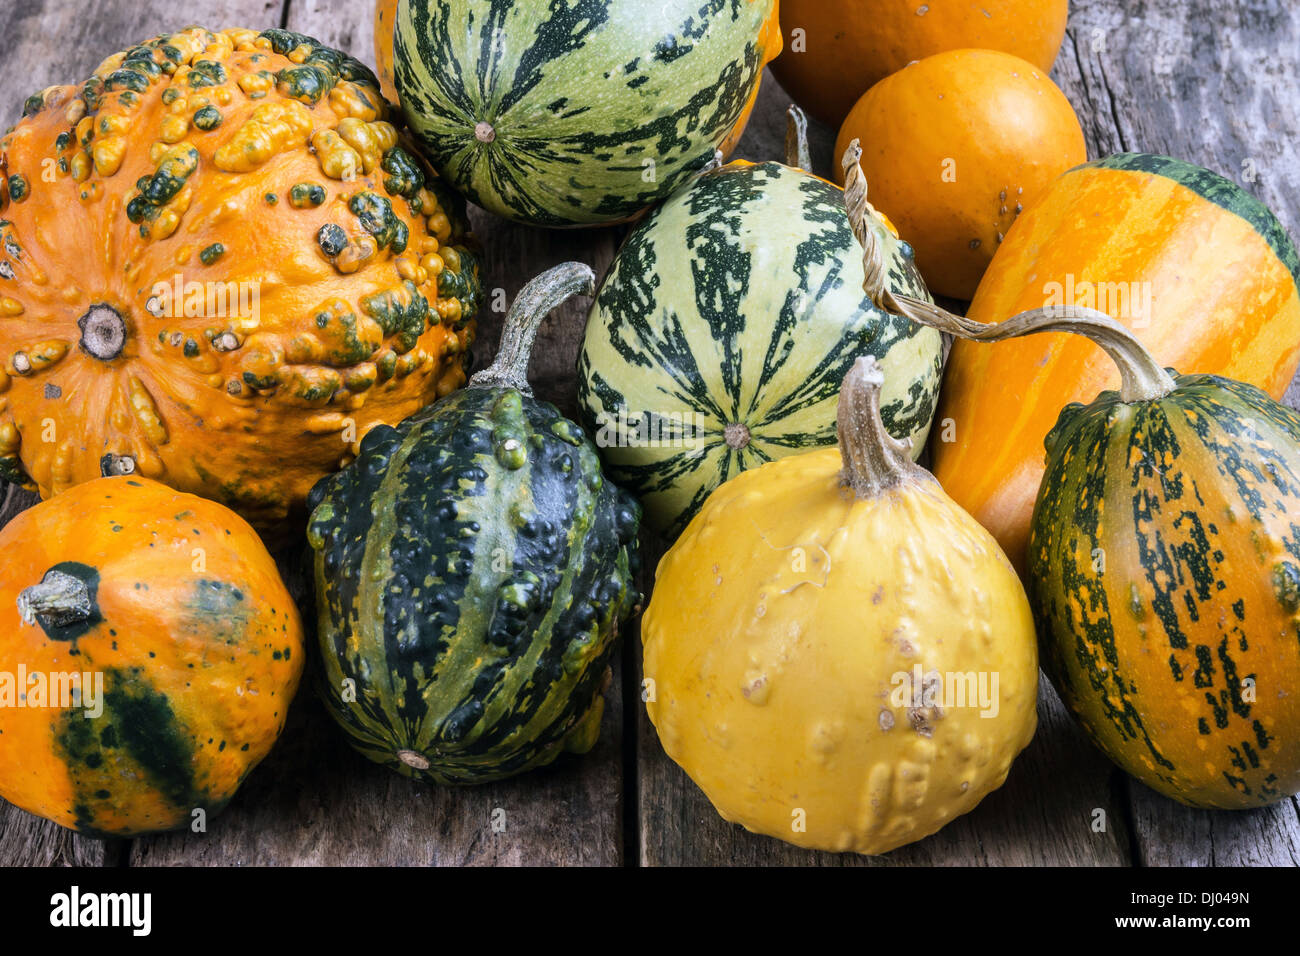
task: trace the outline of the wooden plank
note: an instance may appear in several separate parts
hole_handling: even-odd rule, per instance
[[[1269,206],[1294,238],[1300,235],[1300,75],[1296,70],[1294,51],[1300,48],[1300,9],[1294,3],[1261,0],[1234,4],[1213,0],[1134,0],[1128,4],[1072,4],[1069,32],[1053,74],[1083,120],[1091,158],[1122,150],[1156,152],[1191,161],[1226,175]],[[1165,799],[1134,781],[1129,792],[1138,860],[1146,865],[1294,865],[1300,862],[1300,816],[1295,798],[1265,810],[1235,813],[1195,811]],[[1291,407],[1300,407],[1300,374],[1284,398]]]
[[[0,867],[31,866],[77,866],[100,867],[118,865],[126,851],[126,841],[97,839],[83,836],[44,819],[25,812],[6,802],[0,800]]]
[[[1131,781],[1130,788],[1139,863],[1144,866],[1300,866],[1300,827],[1295,797],[1263,809],[1244,811],[1210,811],[1187,808],[1166,798],[1135,781]]]
[[[288,29],[311,36],[328,45],[351,54],[371,68],[375,70],[373,17],[374,13],[374,0],[290,0],[285,24]]]
[[[597,748],[584,757],[562,756],[554,766],[513,780],[466,789],[432,787],[412,781],[365,759],[351,749],[309,689],[295,702],[289,725],[272,755],[252,773],[226,812],[209,822],[207,834],[173,833],[133,841],[131,865],[405,866],[417,865],[616,865],[621,858],[621,834],[613,814],[619,803],[618,774],[594,771],[618,765],[621,748],[618,722],[607,716]],[[621,707],[616,681],[610,695],[609,710],[616,715]]]

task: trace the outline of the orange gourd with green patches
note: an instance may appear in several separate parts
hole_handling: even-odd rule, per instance
[[[1030,529],[1027,579],[1048,671],[1063,699],[1095,742],[1115,762],[1155,790],[1194,807],[1237,809],[1268,805],[1300,791],[1300,453],[1300,416],[1253,387],[1212,375],[1181,375],[1158,382],[1152,360],[1147,392],[1106,391],[1088,405],[1067,405],[1047,440],[1047,466]]]
[[[312,483],[352,458],[365,431],[379,423],[395,423],[464,382],[464,360],[478,294],[477,272],[460,206],[407,149],[374,77],[360,62],[300,35],[279,31],[193,29],[154,39],[106,59],[84,85],[50,88],[29,98],[21,121],[0,139],[0,463],[0,477],[36,486],[45,497],[105,473],[138,473],[226,503],[260,526],[271,526],[302,504]]]
[[[1038,307],[992,324],[955,316],[923,301],[899,296],[888,303],[920,323],[978,342],[998,342],[1039,333],[1074,333],[1099,346],[1120,384],[1088,402],[1065,405],[1045,442],[1046,464],[1030,524],[1026,581],[1046,672],[1088,736],[1119,766],[1162,794],[1194,807],[1236,809],[1266,806],[1300,791],[1300,439],[1300,415],[1253,386],[1218,375],[1181,373],[1164,369],[1131,331],[1101,312],[1075,306]]]
[[[249,771],[268,753],[280,732],[303,670],[303,639],[298,612],[261,540],[247,523],[219,504],[137,477],[111,477],[89,481],[17,515],[0,533],[4,562],[0,569],[0,796],[24,809],[86,834],[126,836],[190,825],[195,809],[212,815],[225,806]],[[71,697],[70,673],[91,675],[77,686],[81,697]]]

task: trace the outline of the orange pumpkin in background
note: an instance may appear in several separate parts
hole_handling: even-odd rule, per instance
[[[772,64],[774,74],[791,97],[812,115],[832,125],[839,125],[862,94],[877,82],[916,60],[951,49],[976,48],[999,50],[1024,58],[1045,72],[1050,72],[1065,33],[1068,9],[1067,0],[782,0],[781,23],[787,51]]]
[[[374,23],[374,43],[377,71],[382,93],[389,101],[396,103],[398,99],[394,81],[393,53],[394,45],[393,32],[395,15],[399,0],[376,0]]]
[[[261,528],[274,527],[302,504],[315,481],[350,461],[369,427],[396,423],[465,382],[464,366],[478,297],[476,257],[460,201],[440,184],[405,143],[371,72],[355,59],[291,32],[191,28],[108,57],[83,85],[52,87],[27,99],[22,120],[0,138],[0,377],[0,477],[38,488],[44,498],[104,474],[137,473],[226,504]]]
[[[914,247],[917,264],[932,293],[969,300],[1009,227],[1060,173],[1086,161],[1086,146],[1080,124],[1068,100],[1041,69],[1017,57],[996,50],[945,51],[912,64],[874,85],[852,110],[839,133],[835,155],[842,155],[853,138],[862,141],[862,167],[868,181],[870,202],[895,223],[901,236]]]

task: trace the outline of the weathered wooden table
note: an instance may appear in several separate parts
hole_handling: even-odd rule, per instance
[[[471,789],[433,788],[408,781],[352,753],[308,688],[298,697],[282,740],[206,834],[181,833],[128,841],[86,839],[0,802],[0,863],[7,865],[581,864],[974,865],[1294,865],[1300,862],[1300,819],[1295,798],[1261,811],[1216,813],[1189,810],[1155,794],[1112,767],[1079,733],[1044,680],[1037,736],[1002,787],[972,813],[925,840],[879,859],[806,852],[722,822],[703,795],[663,753],[638,698],[639,637],[630,630],[596,750],[515,780]],[[1294,237],[1300,237],[1300,10],[1293,0],[1076,0],[1053,76],[1079,112],[1092,157],[1126,149],[1165,153],[1197,162],[1235,179],[1273,208]],[[23,97],[43,86],[83,80],[104,56],[150,36],[199,21],[208,26],[282,27],[309,34],[372,62],[371,0],[100,0],[91,6],[72,0],[8,0],[0,10],[0,63],[8,80],[0,125],[17,119]],[[580,259],[603,272],[623,235],[623,229],[549,232],[515,226],[475,210],[475,230],[487,249],[484,286],[513,296],[528,278],[561,260]],[[569,304],[547,323],[532,368],[537,392],[573,414],[575,388],[572,369],[585,319],[583,303]],[[747,158],[781,158],[788,98],[769,76],[739,154]],[[834,131],[813,125],[813,156],[819,171],[830,170]],[[499,333],[501,314],[483,313],[476,355],[491,356]],[[35,499],[0,482],[0,524]],[[649,592],[661,545],[648,540],[642,591]],[[297,594],[307,593],[302,568],[285,561],[286,574]],[[492,826],[497,808],[505,811],[505,830]],[[1300,408],[1300,379],[1287,399]]]

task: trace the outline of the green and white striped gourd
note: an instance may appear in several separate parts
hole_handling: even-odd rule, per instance
[[[872,354],[884,370],[881,415],[891,435],[912,440],[914,457],[923,449],[936,403],[942,371],[942,339],[938,333],[876,308],[864,294],[862,257],[837,186],[789,164],[735,162],[701,175],[642,222],[620,249],[591,310],[579,362],[579,397],[583,415],[614,479],[640,497],[649,525],[675,539],[714,488],[739,472],[784,456],[835,444],[839,385],[857,357]],[[878,216],[867,214],[885,252],[887,282],[895,291],[930,300],[909,249]]]
[[[765,64],[782,49],[773,0],[447,0],[401,0],[394,22],[394,80],[408,121],[440,175],[484,208],[517,221],[548,227],[624,220],[663,198],[734,140],[753,105]]]

